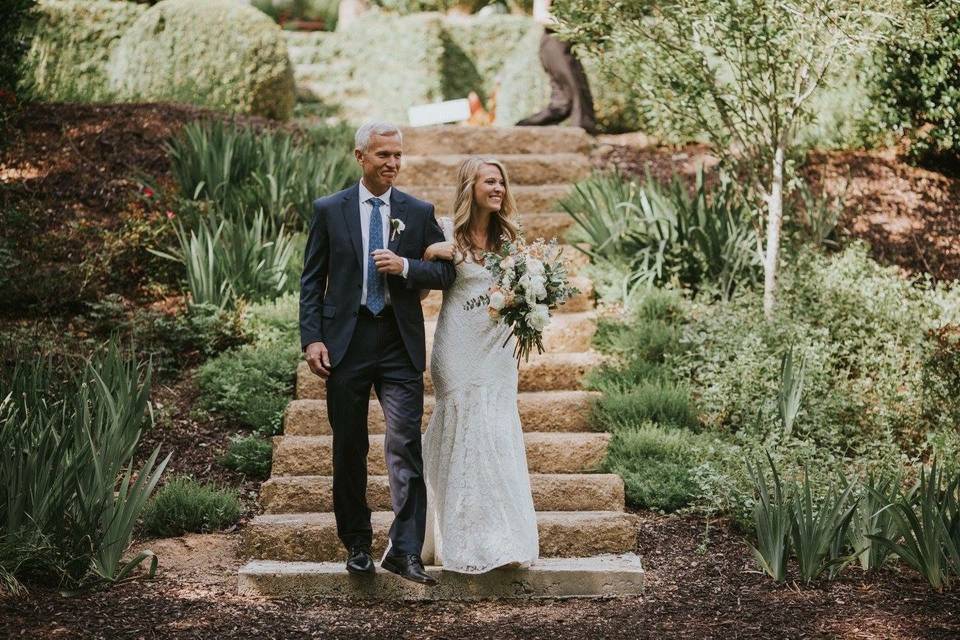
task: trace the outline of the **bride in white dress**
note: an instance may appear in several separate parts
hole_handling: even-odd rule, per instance
[[[435,333],[430,368],[437,401],[422,445],[428,498],[428,515],[424,557],[433,551],[433,563],[458,573],[481,573],[505,565],[523,565],[537,560],[539,551],[537,524],[531,493],[523,435],[517,405],[518,374],[513,342],[509,327],[491,320],[484,305],[467,311],[465,302],[486,293],[492,281],[482,262],[484,251],[495,249],[503,234],[512,239],[517,236],[516,211],[504,166],[497,161],[472,157],[463,162],[458,171],[458,191],[453,219],[440,219],[447,241],[428,247],[425,259],[453,259],[458,273],[453,286],[445,291]]]

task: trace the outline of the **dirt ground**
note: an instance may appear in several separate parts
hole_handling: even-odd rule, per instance
[[[139,545],[160,555],[160,569],[156,581],[139,580],[107,590],[66,599],[50,591],[35,591],[23,600],[0,600],[0,636],[22,638],[264,638],[449,639],[472,638],[537,639],[664,638],[719,639],[826,638],[904,640],[960,639],[960,592],[936,594],[913,572],[886,570],[872,576],[850,567],[840,580],[801,587],[793,583],[778,586],[758,572],[742,536],[723,523],[706,528],[703,519],[641,513],[637,548],[648,571],[648,585],[644,596],[595,600],[580,599],[515,602],[378,603],[299,599],[270,600],[241,596],[236,593],[236,535],[216,534],[151,541]]]

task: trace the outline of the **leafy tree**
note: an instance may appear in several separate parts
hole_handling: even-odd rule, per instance
[[[832,72],[852,59],[860,50],[882,38],[882,28],[896,17],[890,3],[880,0],[642,0],[559,0],[553,5],[565,36],[590,50],[618,70],[621,76],[639,87],[645,98],[672,117],[665,124],[682,136],[697,131],[707,136],[717,154],[740,178],[741,185],[763,213],[757,217],[757,243],[764,262],[764,314],[771,319],[774,310],[785,189],[791,177],[799,130],[813,118],[811,98],[826,84]]]

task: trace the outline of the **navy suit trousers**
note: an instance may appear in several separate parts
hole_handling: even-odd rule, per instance
[[[328,414],[333,433],[333,497],[339,537],[346,547],[370,546],[372,542],[371,512],[366,500],[369,439],[367,424],[370,390],[374,387],[386,419],[385,453],[395,519],[390,531],[391,554],[420,554],[424,538],[427,500],[422,458],[421,429],[423,413],[423,374],[414,365],[403,342],[392,308],[388,307],[377,317],[371,317],[365,308],[361,310],[350,344],[342,360],[334,366],[327,381],[327,400]]]

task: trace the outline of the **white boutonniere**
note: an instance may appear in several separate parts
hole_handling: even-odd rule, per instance
[[[396,239],[405,229],[405,225],[403,221],[399,219],[395,218],[391,218],[390,222],[392,231],[390,239],[392,241]]]

